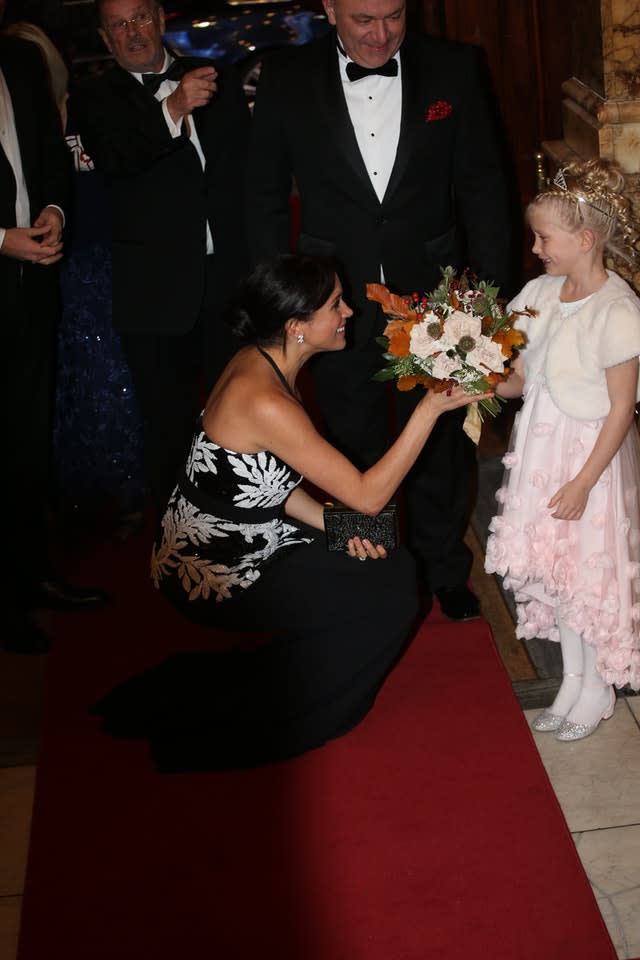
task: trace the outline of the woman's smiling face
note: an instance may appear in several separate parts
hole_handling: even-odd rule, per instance
[[[345,345],[346,321],[354,313],[342,298],[342,285],[336,276],[333,291],[323,306],[316,310],[307,321],[299,324],[299,331],[305,336],[305,343],[320,350],[342,350]]]

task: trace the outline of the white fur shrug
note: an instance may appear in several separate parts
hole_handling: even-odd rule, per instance
[[[563,413],[578,420],[594,420],[606,417],[610,409],[605,372],[607,368],[640,355],[640,300],[629,285],[615,273],[608,271],[608,280],[584,305],[569,317],[563,318],[559,306],[559,293],[565,278],[543,275],[529,282],[508,306],[508,310],[522,310],[530,306],[539,312],[534,317],[519,317],[514,326],[527,333],[528,343],[521,356],[524,363],[527,386],[542,368],[552,399]],[[640,376],[635,399],[640,400]]]

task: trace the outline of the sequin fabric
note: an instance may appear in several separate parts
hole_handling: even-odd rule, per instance
[[[104,189],[101,178],[86,165],[78,167],[74,171],[75,214],[71,222],[71,238],[60,269],[63,309],[58,334],[58,358],[54,432],[54,471],[58,497],[64,508],[90,512],[105,498],[114,500],[120,513],[139,509],[148,493],[143,463],[141,423],[128,366],[124,358],[120,341],[111,324],[111,259],[108,239],[109,223]],[[67,137],[72,155],[77,138]]]

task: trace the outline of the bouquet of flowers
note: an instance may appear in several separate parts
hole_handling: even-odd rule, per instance
[[[442,281],[431,294],[404,296],[392,295],[383,284],[367,284],[367,299],[378,302],[390,319],[379,342],[384,348],[387,365],[373,377],[381,381],[397,379],[398,390],[408,391],[419,384],[436,391],[448,390],[459,383],[468,394],[481,394],[491,390],[510,375],[510,362],[526,344],[526,335],[513,327],[518,313],[506,314],[498,299],[499,288],[470,278],[466,271],[458,278],[453,267],[442,268]],[[477,444],[484,411],[494,416],[500,411],[501,399],[496,396],[472,405],[468,411],[465,430]]]

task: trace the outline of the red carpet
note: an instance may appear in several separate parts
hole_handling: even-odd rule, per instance
[[[148,583],[139,584],[147,547],[138,542],[127,545],[108,544],[82,565],[85,581],[112,587],[116,604],[106,612],[55,617],[56,646],[50,662],[45,728],[38,777],[18,960],[198,960],[564,960],[614,960],[615,953],[487,626],[482,621],[460,626],[444,623],[435,611],[385,686],[371,714],[355,732],[303,758],[256,771],[160,776],[153,771],[145,744],[102,738],[86,706],[120,679],[179,648],[205,645],[208,634],[174,615]]]

